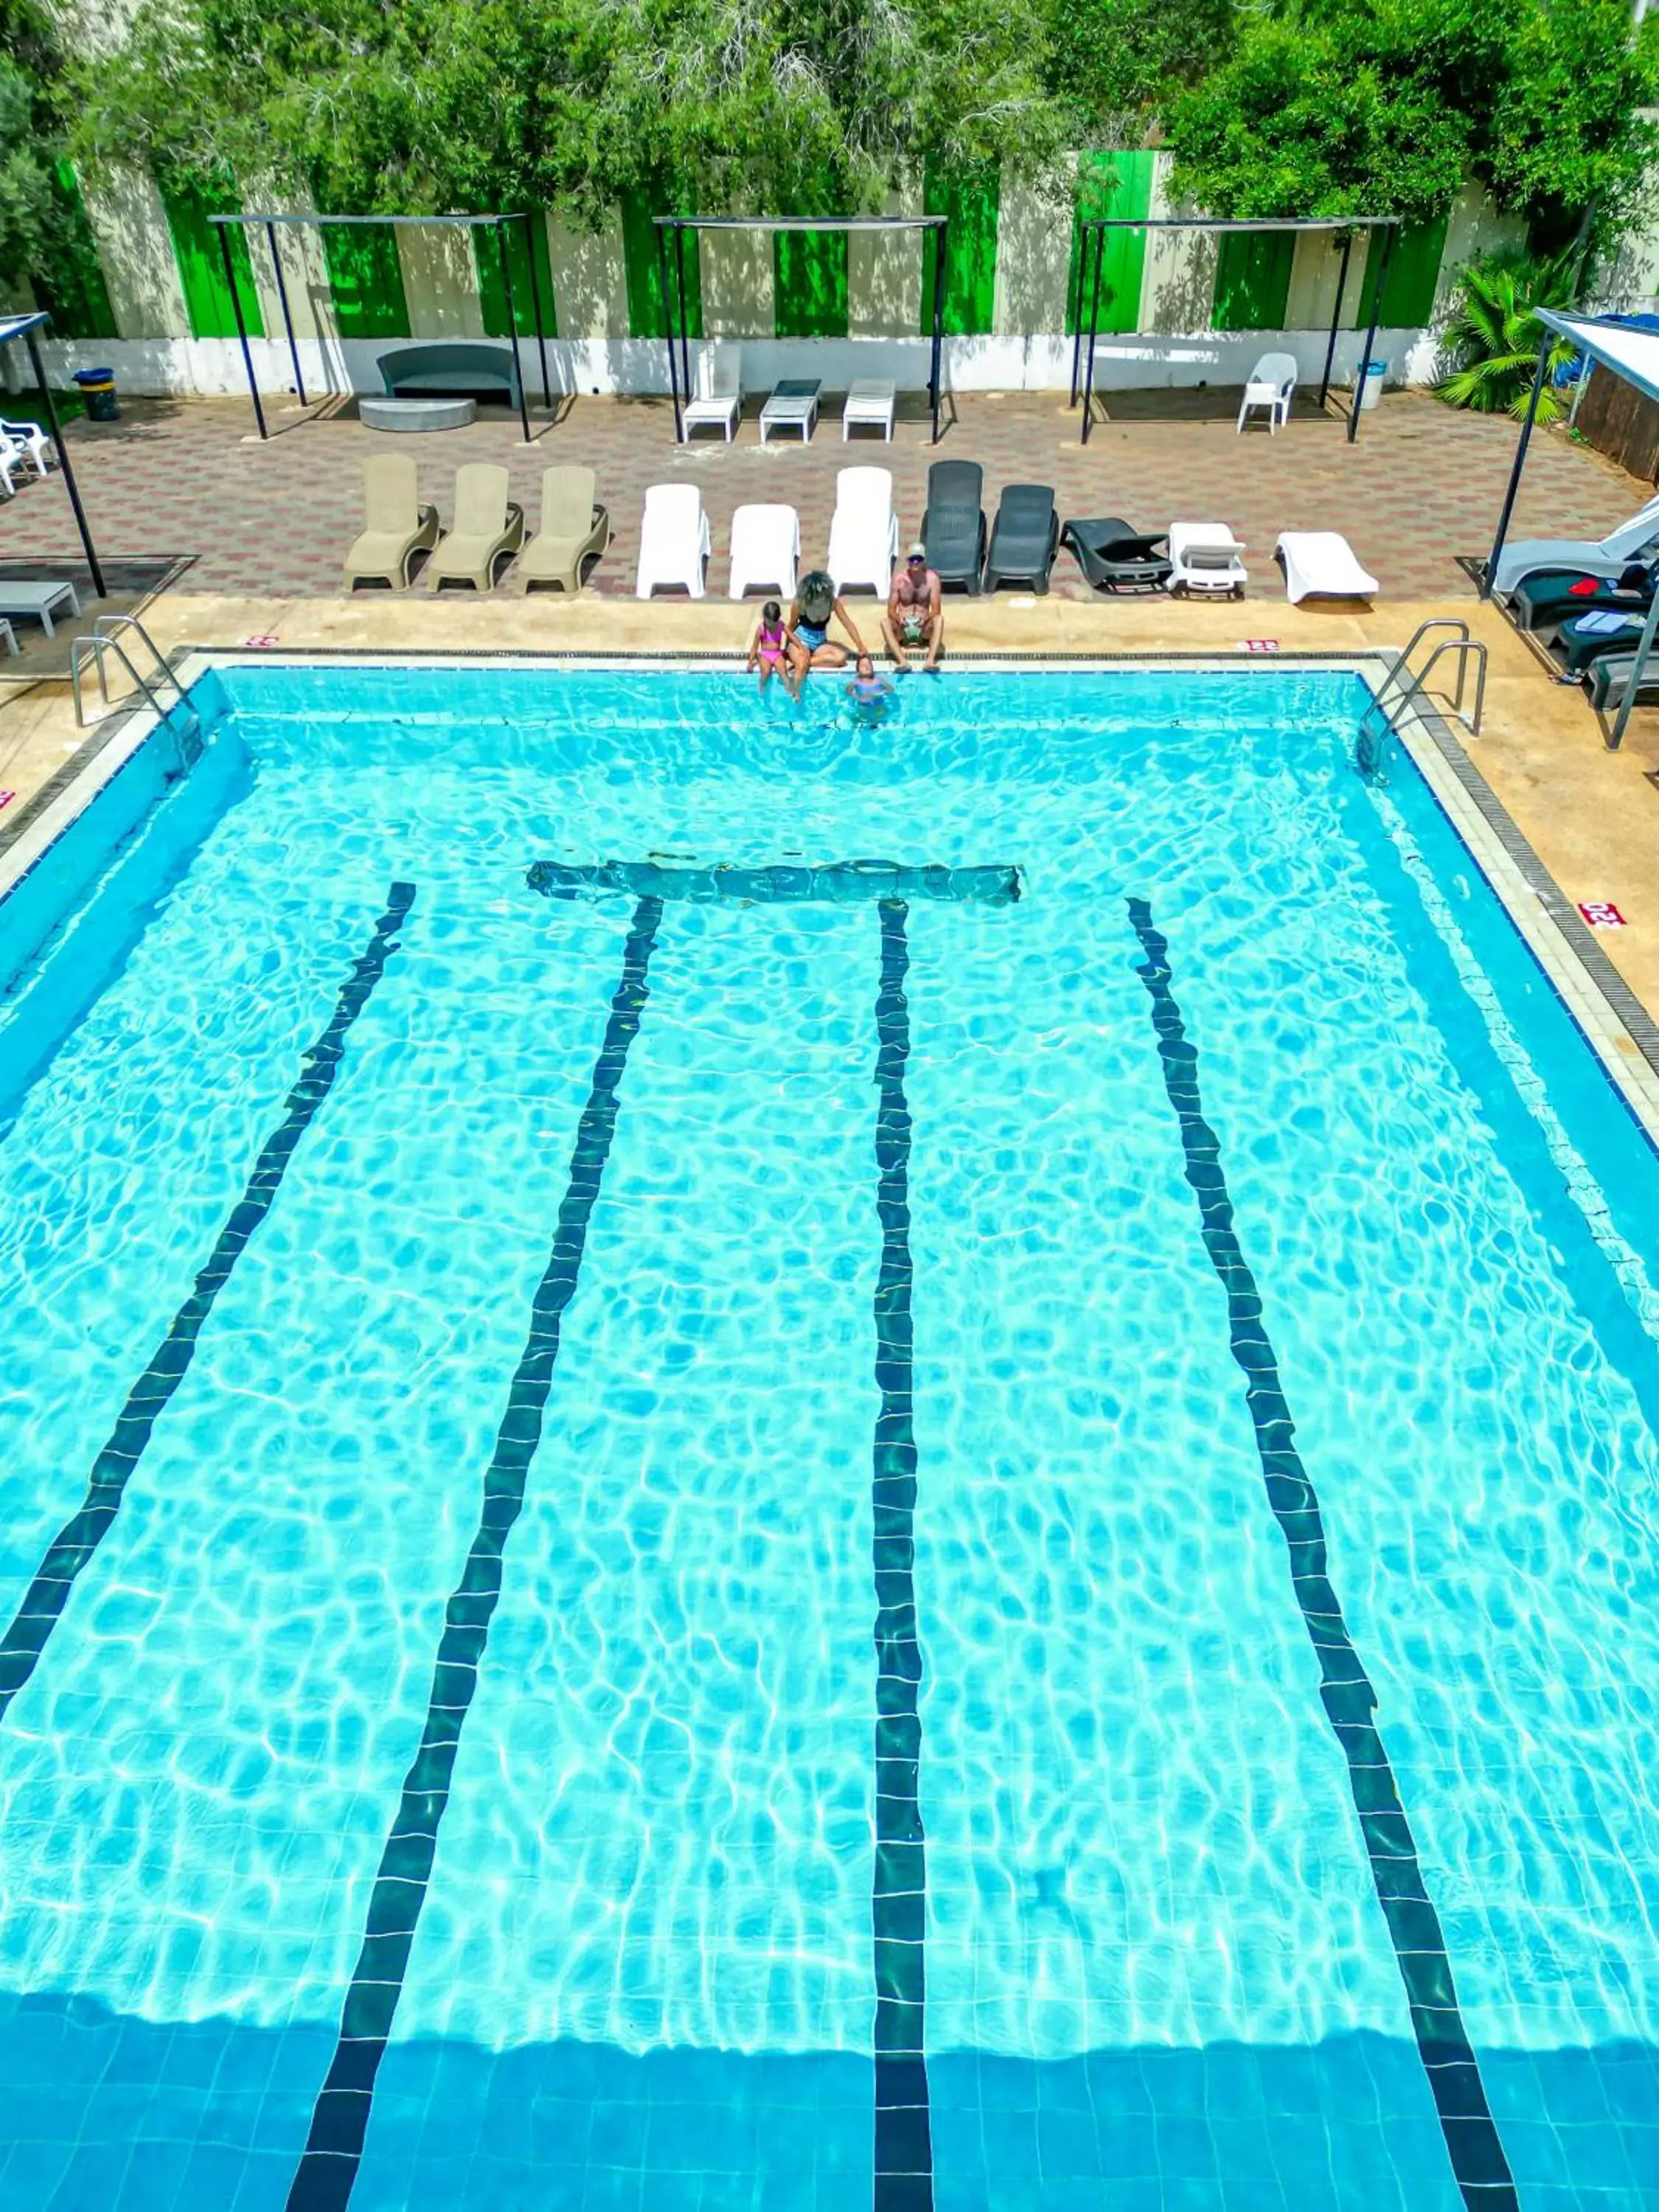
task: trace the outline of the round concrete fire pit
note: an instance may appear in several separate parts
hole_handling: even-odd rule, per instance
[[[359,401],[359,418],[370,428],[400,433],[424,433],[465,428],[476,421],[477,404],[471,398],[401,398],[363,396]]]

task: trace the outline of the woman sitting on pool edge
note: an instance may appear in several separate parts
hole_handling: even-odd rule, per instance
[[[848,648],[829,636],[831,620],[837,621],[852,641],[852,650],[860,654],[867,650],[831,579],[826,572],[813,570],[802,578],[790,612],[789,632],[795,651],[796,693],[811,668],[834,671],[844,667],[849,657]]]

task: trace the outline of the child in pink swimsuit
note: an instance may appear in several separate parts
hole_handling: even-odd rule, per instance
[[[750,644],[746,669],[752,670],[758,666],[760,687],[763,691],[774,673],[781,672],[786,687],[793,698],[795,692],[787,629],[782,621],[780,602],[769,599],[764,605]]]

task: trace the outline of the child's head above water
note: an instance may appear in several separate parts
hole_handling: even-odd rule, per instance
[[[776,625],[781,620],[781,605],[776,599],[770,599],[764,603],[762,611],[763,621],[769,624]]]
[[[858,653],[855,665],[857,676],[861,679],[869,680],[873,678],[874,672],[872,656],[866,652]]]

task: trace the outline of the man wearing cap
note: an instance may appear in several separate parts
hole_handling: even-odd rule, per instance
[[[891,656],[900,671],[910,668],[909,651],[927,648],[926,670],[937,670],[943,645],[942,593],[939,575],[927,564],[925,546],[919,541],[911,544],[905,563],[895,572],[882,624],[884,636]]]

